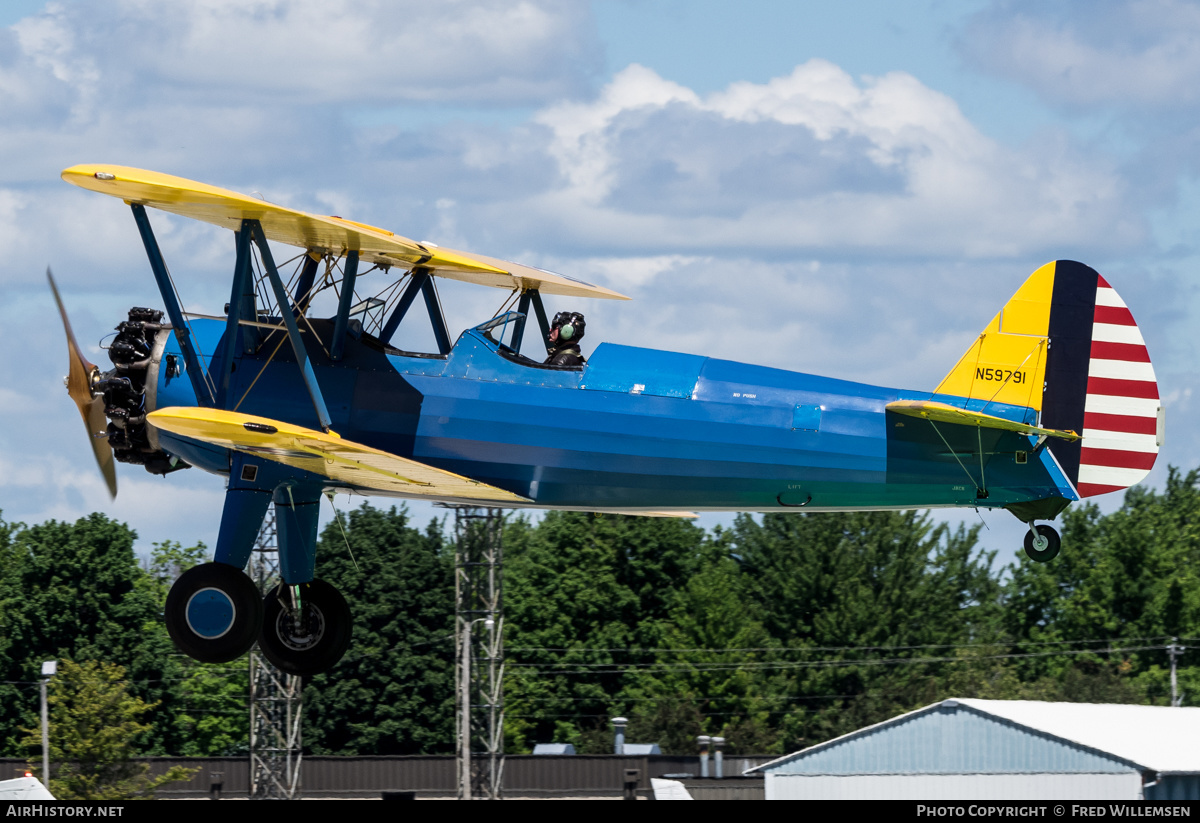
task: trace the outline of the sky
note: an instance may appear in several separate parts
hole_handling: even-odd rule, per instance
[[[702,354],[895,387],[931,390],[1029,273],[1050,259],[1077,259],[1098,269],[1130,305],[1148,343],[1166,408],[1167,442],[1148,483],[1161,488],[1169,466],[1200,466],[1200,430],[1194,422],[1200,204],[1200,5],[1172,0],[1009,2],[949,0],[811,2],[760,0],[511,0],[320,0],[112,0],[106,3],[7,0],[0,10],[0,347],[0,506],[5,520],[33,523],[102,511],[136,528],[141,551],[161,540],[214,544],[223,496],[222,479],[193,470],[162,478],[122,464],[118,499],[110,501],[62,382],[67,348],[43,272],[53,267],[79,339],[94,362],[108,363],[99,342],[134,305],[161,306],[132,218],[123,204],[62,183],[62,168],[99,161],[148,168],[248,192],[300,210],[338,214],[419,239],[532,264],[608,286],[634,298],[575,305],[548,298],[548,309],[580,308],[588,317],[585,352],[601,340]],[[188,309],[217,312],[227,296],[234,249],[230,232],[154,212],[151,220]],[[492,316],[500,293],[449,288],[443,294],[452,333]],[[1010,560],[1024,529],[1010,514],[938,514],[950,523],[986,523],[983,544]],[[441,513],[425,505],[412,506],[418,523]],[[1122,498],[1110,494],[1096,501],[1111,511]],[[705,515],[702,526],[731,520]]]

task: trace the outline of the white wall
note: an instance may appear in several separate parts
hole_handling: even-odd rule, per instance
[[[765,775],[766,799],[836,799],[987,800],[1142,800],[1142,778],[1139,772],[1119,773],[1043,774],[831,775],[803,775],[773,774],[769,772]]]

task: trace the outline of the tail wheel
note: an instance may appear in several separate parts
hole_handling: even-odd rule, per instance
[[[168,632],[179,649],[200,662],[218,663],[234,660],[247,652],[258,638],[263,618],[263,606],[257,587],[241,570],[227,564],[213,562],[194,567],[182,574],[172,587],[166,600],[165,619]]]
[[[343,656],[350,643],[352,631],[351,614],[345,599],[336,588],[321,579],[298,585],[300,608],[293,608],[292,594],[286,584],[275,587],[264,599],[264,618],[259,643],[260,649],[272,664],[285,673],[302,676],[320,673],[334,666]]]
[[[1059,534],[1053,527],[1046,525],[1038,525],[1034,529],[1026,533],[1024,541],[1024,551],[1031,560],[1038,562],[1046,562],[1052,560],[1059,554],[1061,546],[1061,539]]]

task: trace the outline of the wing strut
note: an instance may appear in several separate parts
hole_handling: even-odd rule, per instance
[[[306,313],[313,295],[311,294],[317,269],[322,258],[310,252],[306,257],[295,291],[297,319],[302,314]]]
[[[513,349],[519,353],[523,339],[531,298],[531,292],[527,290],[520,295],[518,305],[516,310],[519,315],[514,323],[510,344]]]
[[[547,352],[551,352],[548,343],[548,339],[550,332],[549,323],[539,290],[535,289],[529,292],[536,315],[541,333],[541,341]]]
[[[240,359],[241,354],[252,353],[256,347],[256,340],[248,336],[251,329],[242,327],[242,321],[257,321],[254,287],[251,272],[251,233],[244,220],[241,230],[235,233],[236,243],[236,259],[226,320],[226,329],[223,346],[214,355],[212,361],[212,372],[217,385],[215,406],[222,409],[228,407],[228,390],[235,360]],[[239,339],[242,344],[242,352],[238,351]]]
[[[984,457],[982,443],[982,427],[977,427],[979,446],[980,472],[981,472],[980,480],[977,482],[943,434],[933,419],[927,421],[942,440],[949,452],[953,456],[976,489],[976,499],[986,499],[988,495],[984,470]]]
[[[432,277],[427,279],[422,286],[422,290],[430,321],[432,325],[435,338],[441,354],[449,354],[452,348],[452,344],[434,280]]]
[[[354,302],[354,292],[358,270],[359,258],[359,251],[353,250],[348,252],[344,266],[341,292],[330,350],[330,360],[340,361],[343,355],[350,310]]]
[[[166,266],[143,205],[135,203],[131,206],[153,272],[184,359],[185,369],[198,403],[203,406],[212,407],[215,400],[205,380],[205,373],[201,366],[185,319]]]
[[[411,279],[395,308],[380,333],[380,338],[385,344],[389,344],[392,337],[407,313],[417,294],[421,292],[425,282],[429,280],[430,276],[429,270],[419,266],[412,269],[411,274]]]
[[[281,316],[287,328],[289,338],[305,383],[322,429],[326,432],[331,431],[332,425],[326,405],[298,328],[292,309],[292,303],[276,267],[260,223],[256,220],[247,221],[250,225],[254,241],[259,248],[262,262],[272,286]]]

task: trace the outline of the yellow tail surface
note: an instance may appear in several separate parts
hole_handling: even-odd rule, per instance
[[[1078,434],[1081,439],[1054,438],[1048,447],[1082,498],[1126,488],[1142,480],[1151,471],[1163,439],[1163,418],[1156,378],[1142,334],[1122,298],[1096,271],[1079,262],[1059,260],[1037,269],[988,325],[937,388],[936,393],[984,402],[974,410],[986,413],[988,403],[1009,404],[1035,410],[1038,420],[1024,420],[1049,430]]]
[[[1027,407],[1041,412],[1046,369],[1051,307],[1053,299],[1056,263],[1050,263],[1036,270],[992,320],[937,388],[935,393]]]

